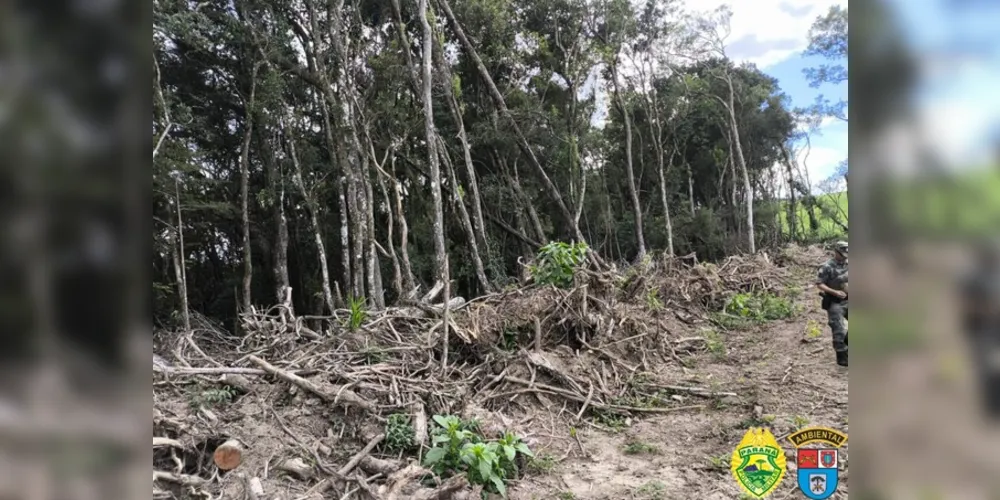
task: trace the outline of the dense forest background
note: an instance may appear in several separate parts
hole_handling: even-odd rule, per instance
[[[361,298],[373,309],[413,300],[440,283],[445,295],[477,296],[516,283],[528,263],[550,240],[585,245],[594,266],[641,262],[648,256],[694,254],[703,261],[788,243],[828,238],[830,225],[846,235],[846,205],[815,194],[824,180],[832,193],[846,189],[846,161],[834,180],[810,179],[800,153],[808,144],[808,130],[824,119],[846,119],[845,104],[820,100],[808,109],[792,109],[776,80],[751,65],[733,63],[724,52],[730,14],[725,8],[702,14],[683,12],[675,1],[581,0],[280,0],[239,2],[154,0],[153,232],[154,316],[158,324],[190,327],[191,310],[228,322],[241,310],[284,302],[290,297],[295,313],[321,315]],[[846,82],[847,11],[835,8],[813,25],[809,53],[827,57],[831,63],[806,72],[814,84]]]

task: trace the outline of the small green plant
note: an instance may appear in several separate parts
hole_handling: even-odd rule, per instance
[[[525,443],[523,443],[519,437],[514,434],[509,432],[505,432],[502,438],[496,442],[499,453],[499,465],[507,477],[517,477],[519,474],[519,469],[517,465],[517,456],[522,455],[529,459],[533,457],[534,455]]]
[[[647,443],[638,441],[634,441],[627,444],[624,450],[624,453],[630,455],[655,454],[659,454],[659,448],[654,445]]]
[[[627,426],[625,417],[620,414],[608,411],[599,410],[595,412],[594,421],[599,424],[607,427],[616,432],[622,430]]]
[[[500,340],[502,349],[509,352],[516,351],[518,347],[518,339],[519,333],[515,328],[505,327],[502,331],[502,335]]]
[[[387,450],[395,452],[405,452],[413,449],[415,441],[415,433],[411,425],[409,415],[403,414],[391,414],[387,421],[385,431],[385,446]]]
[[[800,415],[795,415],[792,420],[793,425],[797,430],[802,428],[809,424],[809,419]]]
[[[763,292],[754,294],[742,293],[735,295],[728,303],[724,309],[726,314],[750,320],[757,323],[788,318],[794,315],[795,311],[792,303],[787,298]]]
[[[640,487],[636,491],[637,496],[645,500],[661,500],[665,498],[666,487],[665,484],[659,481],[650,481]]]
[[[659,288],[650,288],[647,293],[646,298],[647,306],[650,310],[654,311],[658,311],[663,308],[663,304],[659,297]]]
[[[810,339],[814,339],[820,337],[822,333],[821,327],[820,327],[818,322],[810,319],[807,323],[805,330],[806,337]]]
[[[571,491],[563,491],[558,494],[558,496],[559,500],[576,500],[576,495]]]
[[[544,474],[552,471],[556,464],[556,460],[553,456],[546,454],[540,454],[528,459],[525,465],[526,470],[529,472],[539,474]]]
[[[501,496],[506,497],[505,477],[498,453],[498,445],[494,443],[466,443],[462,448],[460,456],[462,461],[467,467],[467,474],[470,483],[483,485],[490,489],[495,489]]]
[[[349,314],[347,326],[351,331],[356,331],[364,322],[367,318],[367,312],[365,306],[365,299],[363,298],[348,297]]]
[[[440,427],[435,429],[432,439],[432,447],[425,456],[424,461],[437,475],[442,476],[450,475],[461,468],[461,453],[463,445],[472,441],[474,433],[464,428],[459,417],[435,415],[433,419]]]
[[[506,480],[518,475],[517,460],[518,455],[533,456],[529,448],[514,434],[507,432],[498,441],[484,442],[479,434],[479,422],[475,420],[464,421],[454,416],[435,415],[433,419],[437,426],[433,432],[432,447],[424,457],[424,464],[439,476],[446,477],[459,473],[465,473],[470,483],[483,485],[485,492],[497,493],[506,498]]]
[[[575,270],[585,260],[588,248],[585,243],[568,244],[563,242],[550,242],[539,250],[535,264],[530,265],[529,270],[534,281],[539,284],[545,285],[549,284],[564,288],[569,287],[572,283]]]
[[[728,455],[721,455],[717,456],[713,456],[709,457],[709,461],[712,467],[716,469],[725,470],[729,470],[730,466],[729,462],[730,458]]]
[[[384,349],[378,346],[367,347],[362,350],[361,354],[364,358],[364,363],[367,365],[377,364],[385,361],[388,359],[388,355]]]
[[[718,359],[722,359],[726,357],[726,347],[723,338],[719,332],[713,329],[708,329],[704,331],[704,335],[706,343],[706,347],[711,354]]]
[[[205,390],[199,393],[195,393],[191,398],[190,402],[192,407],[212,407],[223,406],[232,402],[237,395],[236,390],[227,385],[220,388],[214,388]]]

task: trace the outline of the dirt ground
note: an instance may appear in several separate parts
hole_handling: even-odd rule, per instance
[[[804,291],[797,302],[804,312],[790,320],[771,323],[747,332],[734,332],[722,338],[725,354],[706,351],[688,358],[691,369],[663,366],[657,375],[693,386],[709,387],[714,391],[735,393],[700,411],[682,411],[642,419],[618,430],[583,424],[577,430],[578,444],[565,427],[551,433],[541,454],[561,458],[545,475],[530,477],[513,487],[512,500],[568,499],[614,500],[627,499],[685,499],[728,500],[740,498],[740,491],[729,470],[731,454],[750,425],[768,425],[785,449],[789,470],[771,498],[802,498],[796,484],[793,446],[784,438],[800,426],[825,426],[848,433],[848,371],[836,365],[826,318],[814,293],[808,289],[812,276],[803,268],[795,274]],[[847,498],[849,441],[841,450],[841,480],[835,498]],[[819,327],[819,336],[809,329]]]

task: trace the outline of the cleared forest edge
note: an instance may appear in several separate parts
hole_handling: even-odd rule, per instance
[[[602,272],[580,270],[568,287],[536,286],[513,288],[468,301],[455,298],[450,307],[451,352],[446,370],[441,369],[442,306],[425,304],[370,313],[356,308],[326,317],[294,317],[290,310],[252,311],[241,318],[246,335],[236,336],[195,317],[190,332],[159,332],[154,367],[154,498],[185,498],[203,492],[222,498],[481,498],[475,476],[436,477],[425,463],[434,433],[450,415],[484,439],[500,442],[514,435],[533,452],[512,459],[518,473],[505,478],[509,498],[735,498],[739,495],[723,460],[749,425],[768,425],[779,436],[808,423],[846,429],[847,375],[833,366],[826,327],[812,291],[802,292],[824,256],[820,249],[788,247],[774,256],[732,257],[718,264],[698,264],[691,258],[651,259],[641,266]],[[749,297],[777,297],[788,309],[776,320],[741,303]],[[225,446],[228,472],[218,468],[219,446]],[[795,488],[787,478],[781,489]]]

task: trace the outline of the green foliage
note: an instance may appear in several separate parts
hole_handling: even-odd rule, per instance
[[[666,498],[666,487],[664,483],[655,480],[646,483],[637,489],[635,492],[637,498],[643,500],[662,500]]]
[[[844,230],[838,223],[847,224],[846,218],[849,213],[849,198],[847,192],[833,192],[815,196],[811,199],[815,208],[811,211],[817,222],[817,228],[810,227],[810,207],[801,199],[797,199],[794,210],[796,225],[795,235],[798,240],[805,243],[814,242],[821,242],[838,239],[844,239],[847,235]],[[790,201],[786,200],[781,202],[777,214],[778,220],[782,233],[788,235],[792,234],[788,213]]]
[[[712,316],[713,321],[720,326],[730,328],[741,329],[756,323],[760,323],[792,317],[797,311],[789,299],[766,292],[754,293],[740,293],[731,298],[722,311]]]
[[[663,304],[659,297],[659,288],[650,288],[646,295],[646,299],[647,307],[652,311],[658,311],[663,308]]]
[[[792,423],[795,429],[798,430],[803,428],[809,424],[809,419],[803,416],[799,415],[795,415],[792,420]]]
[[[807,321],[805,329],[805,334],[806,338],[811,339],[815,339],[821,336],[822,332],[821,325],[816,321],[811,319]]]
[[[543,474],[551,472],[555,468],[556,462],[555,458],[553,456],[546,454],[540,454],[528,459],[525,468],[529,472],[539,474]]]
[[[498,440],[485,442],[478,433],[478,421],[463,421],[455,416],[434,415],[433,419],[437,425],[433,432],[432,447],[424,457],[424,464],[439,476],[446,477],[459,473],[465,473],[470,483],[483,485],[485,490],[506,497],[506,483],[508,479],[518,477],[517,456],[533,457],[533,452],[515,435],[508,432]]]
[[[726,357],[727,353],[725,342],[723,336],[717,331],[713,329],[707,329],[703,331],[707,349],[716,359],[723,359]]]
[[[190,405],[195,408],[200,407],[215,407],[227,405],[233,401],[237,394],[236,390],[227,385],[220,388],[213,388],[193,393],[189,400]]]
[[[659,448],[654,445],[647,443],[638,441],[634,441],[627,444],[624,449],[624,453],[629,455],[652,454],[659,454],[660,452]]]
[[[612,412],[610,411],[598,410],[594,412],[594,419],[596,423],[603,425],[614,431],[619,431],[623,429],[627,426],[626,417],[618,413]]]
[[[721,470],[728,470],[730,467],[729,460],[730,462],[730,455],[719,455],[717,456],[710,456],[708,460],[711,466],[716,469]]]
[[[588,248],[586,244],[581,242],[572,244],[561,242],[550,242],[539,250],[535,264],[530,265],[529,269],[534,281],[539,284],[545,285],[549,284],[565,288],[572,284],[575,270],[585,259]]]
[[[389,358],[387,353],[381,346],[370,346],[365,348],[361,351],[365,364],[370,365],[380,363],[385,361]]]
[[[386,450],[394,452],[406,452],[412,450],[415,446],[415,432],[411,424],[409,415],[403,414],[392,414],[388,417],[385,429],[385,439],[384,441]]]
[[[357,331],[367,318],[366,302],[364,298],[348,297],[349,314],[347,324],[346,326],[352,331]]]

